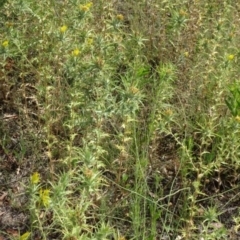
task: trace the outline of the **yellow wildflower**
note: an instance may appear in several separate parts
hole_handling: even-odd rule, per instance
[[[60,31],[61,33],[65,33],[67,29],[67,26],[66,25],[62,25],[64,26],[60,27]]]
[[[38,172],[34,172],[31,176],[31,183],[34,184],[38,184],[40,180],[40,174]]]
[[[10,28],[11,27],[15,24],[12,22],[7,22],[6,21],[5,26]]]
[[[180,16],[184,17],[187,16],[187,12],[182,9],[179,11]]]
[[[123,21],[124,20],[124,16],[122,14],[118,14],[116,17],[118,20]]]
[[[50,202],[50,195],[49,197],[50,193],[50,190],[48,189],[40,189],[39,192],[40,202],[41,200],[42,205],[46,206],[45,207],[49,206]]]
[[[123,236],[121,236],[117,239],[120,240],[125,240],[127,239]]]
[[[86,4],[86,5],[89,9],[93,4],[94,3],[90,2]]]
[[[165,112],[165,115],[170,116],[174,115],[173,114],[173,111],[171,109],[167,109]]]
[[[89,8],[85,5],[81,5],[80,8],[80,10],[85,12],[89,10]]]
[[[239,122],[240,122],[240,116],[238,114],[235,118],[236,121]]]
[[[136,94],[140,91],[139,90],[137,87],[133,86],[130,87],[130,92],[134,94]]]
[[[189,52],[187,50],[185,53],[184,51],[184,56],[187,57],[189,57]]]
[[[7,41],[6,39],[2,44],[2,45],[4,48],[8,47],[9,43],[8,39]]]
[[[90,2],[89,3],[82,5],[79,6],[80,10],[85,12],[89,11],[89,10],[93,4],[94,3]]]
[[[88,38],[87,40],[87,44],[90,45],[92,45],[93,41],[93,39],[92,38]]]
[[[232,54],[231,54],[227,56],[227,58],[230,62],[231,61],[233,60],[235,56]]]
[[[72,56],[76,56],[75,57],[79,55],[80,54],[80,50],[78,49],[74,49],[72,52]]]
[[[93,171],[90,169],[85,169],[84,174],[87,178],[91,178],[93,175]]]

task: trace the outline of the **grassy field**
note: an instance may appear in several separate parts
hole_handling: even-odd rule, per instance
[[[240,234],[239,194],[240,164],[240,2],[228,0],[108,0],[56,0],[43,0],[39,2],[31,0],[0,0],[0,240],[9,239],[60,240],[197,240],[238,239]]]

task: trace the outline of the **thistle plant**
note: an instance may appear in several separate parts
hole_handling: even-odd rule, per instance
[[[239,73],[239,3],[235,1],[198,1],[176,0],[168,1],[148,0],[110,1],[98,0],[48,1],[44,0],[37,4],[32,0],[14,1],[0,1],[0,113],[0,156],[0,180],[11,184],[2,184],[4,193],[0,200],[9,216],[21,210],[30,226],[17,226],[18,234],[14,237],[10,228],[0,219],[2,235],[20,239],[185,239],[224,239],[239,227],[239,217],[237,211],[234,216],[224,217],[230,208],[238,203],[239,161],[240,144],[239,139],[240,106]],[[18,209],[11,200],[16,196],[26,197],[26,204]],[[22,193],[19,186],[13,186],[12,179],[25,188]],[[227,218],[235,225],[229,229]],[[11,197],[6,197],[9,190]]]

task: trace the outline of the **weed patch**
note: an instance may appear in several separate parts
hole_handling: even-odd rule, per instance
[[[239,232],[239,159],[240,109],[239,70],[239,3],[228,1],[194,1],[190,4],[187,0],[160,1],[155,0],[119,1],[86,0],[40,1],[23,1],[0,1],[0,199],[0,239],[112,239],[116,240],[131,239],[237,239]]]

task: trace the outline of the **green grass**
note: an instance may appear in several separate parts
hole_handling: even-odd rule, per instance
[[[240,133],[239,34],[240,4],[235,1],[184,1],[177,0],[165,1],[150,0],[108,1],[96,0],[89,2],[83,0],[61,1],[41,1],[23,0],[19,1],[3,1],[0,5],[0,106],[1,114],[0,125],[1,179],[0,191],[8,193],[8,201],[3,201],[4,211],[23,213],[27,221],[15,227],[17,234],[1,220],[3,226],[0,235],[12,239],[64,239],[68,240],[87,239],[132,239],[150,240],[161,239],[235,239],[240,224],[238,210]],[[25,199],[24,205],[15,204],[19,196]],[[22,187],[14,190],[11,177]],[[231,209],[235,209],[235,214],[228,214]]]

